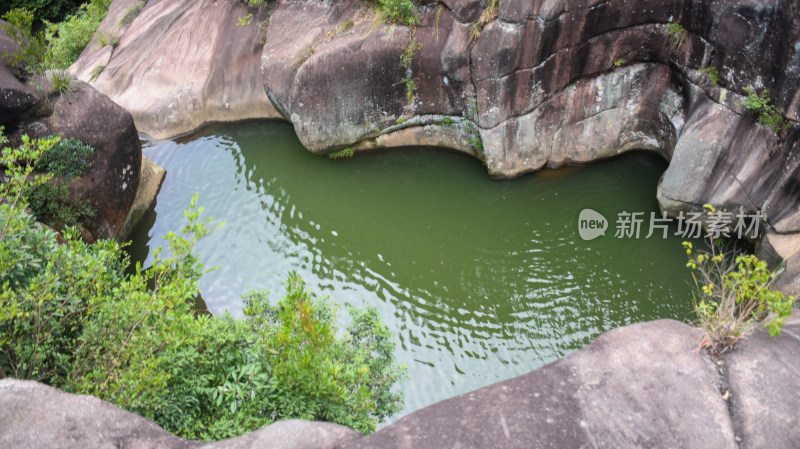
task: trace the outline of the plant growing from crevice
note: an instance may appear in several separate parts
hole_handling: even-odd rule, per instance
[[[413,61],[414,57],[418,51],[422,48],[422,43],[415,41],[412,34],[410,37],[409,42],[401,54],[400,61],[400,66],[406,69],[411,69],[413,65]]]
[[[120,39],[119,37],[107,32],[98,32],[97,35],[98,41],[100,48],[104,47],[108,45],[112,46],[112,49],[117,47],[119,45]]]
[[[123,27],[129,26],[146,5],[146,0],[140,0],[130,7],[128,8],[123,16],[120,20],[119,25]]]
[[[455,121],[450,117],[444,117],[443,119],[436,123],[441,126],[450,127],[454,125]]]
[[[95,67],[91,72],[90,75],[89,82],[91,82],[97,79],[101,73],[105,70],[106,66],[104,65],[103,65]]]
[[[698,71],[707,75],[710,81],[713,86],[717,86],[719,82],[719,72],[717,68],[713,66],[702,68]]]
[[[772,336],[780,334],[782,326],[791,314],[796,298],[772,289],[773,284],[777,276],[777,272],[769,269],[766,262],[758,259],[755,255],[737,254],[725,250],[723,242],[708,239],[708,249],[698,249],[690,242],[682,242],[689,260],[686,265],[691,269],[695,287],[693,304],[698,326],[705,334],[699,346],[707,348],[712,354],[720,354],[732,350],[738,341],[751,333],[757,323],[762,323]],[[713,212],[714,208],[709,205],[704,205],[708,211]]]
[[[415,40],[413,32],[409,34],[409,41],[400,57],[400,65],[405,71],[407,76],[400,81],[406,86],[406,98],[408,104],[413,104],[415,99],[416,87],[415,81],[411,78],[413,75],[413,63],[415,55],[422,47],[422,43]]]
[[[468,107],[465,119],[464,124],[468,137],[466,144],[471,148],[477,152],[482,152],[484,148],[482,138],[476,124],[479,112],[479,105],[477,100],[473,99],[468,99]]]
[[[614,61],[613,65],[618,68],[622,66],[627,63],[627,60],[624,58],[618,58],[618,59]]]
[[[8,11],[2,18],[8,23],[0,26],[6,34],[14,41],[18,48],[16,52],[1,55],[9,64],[17,70],[19,76],[43,74],[47,67],[46,61],[48,52],[47,41],[43,33],[32,31],[34,16],[32,12],[25,9],[17,8]]]
[[[330,153],[327,155],[328,159],[335,160],[345,158],[349,158],[353,157],[354,153],[353,149],[348,147],[341,150]]]
[[[292,68],[298,68],[304,63],[316,52],[316,48],[313,46],[306,46],[299,52],[297,56],[292,60],[291,65]]]
[[[477,21],[472,26],[470,29],[470,41],[475,43],[480,35],[485,26],[493,20],[497,18],[501,0],[489,0],[489,1],[486,7],[482,12]]]
[[[439,35],[439,27],[441,16],[445,8],[443,4],[440,4],[437,8],[435,18],[435,32],[436,38],[438,41]]]
[[[413,104],[415,100],[416,96],[415,94],[416,90],[416,85],[414,80],[410,78],[405,78],[400,81],[406,86],[406,97],[408,104]]]
[[[415,11],[415,6],[412,0],[370,0],[377,7],[377,16],[375,20],[376,23],[390,23],[408,26],[414,26],[419,24],[420,20]]]
[[[768,95],[768,90],[764,88],[760,96],[756,94],[755,90],[751,87],[745,87],[744,91],[748,94],[746,99],[740,105],[746,109],[755,112],[758,116],[758,121],[772,130],[776,134],[789,128],[790,124],[776,107],[770,104],[771,101]]]
[[[55,69],[50,72],[51,80],[53,84],[53,92],[57,92],[60,94],[71,93],[74,83],[78,79],[70,72],[63,69]]]
[[[680,49],[684,44],[688,36],[688,32],[685,27],[678,23],[672,22],[667,25],[667,34],[669,37],[669,46],[671,51],[676,51]]]

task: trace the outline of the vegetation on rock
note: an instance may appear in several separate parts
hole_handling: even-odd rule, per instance
[[[0,376],[38,380],[74,393],[91,394],[157,422],[167,430],[187,438],[218,439],[240,435],[280,419],[299,418],[337,422],[366,433],[401,407],[403,397],[392,389],[405,370],[393,361],[394,340],[374,309],[350,310],[351,323],[346,334],[337,330],[336,306],[310,292],[297,275],[290,274],[285,297],[272,306],[264,291],[245,294],[245,318],[197,316],[192,307],[204,266],[193,250],[196,242],[210,232],[210,219],[202,220],[196,194],[185,214],[187,222],[181,233],[168,233],[169,250],[155,249],[153,266],[145,270],[138,264],[130,275],[128,271],[129,260],[116,241],[83,242],[77,229],[67,226],[60,235],[36,223],[26,207],[25,192],[52,179],[51,173],[36,174],[33,169],[58,142],[58,138],[32,140],[25,137],[20,148],[3,147],[2,160],[7,180],[0,188]]]
[[[746,109],[752,111],[758,114],[758,121],[769,128],[775,133],[778,133],[789,128],[790,124],[776,107],[770,104],[770,100],[767,89],[763,90],[760,96],[756,94],[755,90],[751,87],[745,87],[744,90],[747,94],[747,98],[740,104]]]
[[[694,310],[697,317],[697,325],[705,334],[700,346],[708,348],[713,354],[720,354],[733,349],[739,340],[751,333],[756,323],[763,322],[763,326],[769,328],[770,335],[774,336],[779,334],[796,301],[795,297],[788,296],[771,288],[777,276],[777,272],[769,269],[766,262],[758,259],[755,255],[735,254],[724,250],[722,242],[710,241],[707,250],[695,249],[691,242],[682,242],[689,260],[686,265],[691,269],[695,287]],[[713,212],[715,208],[706,204],[706,209]]]
[[[686,40],[688,35],[688,31],[681,24],[673,22],[667,25],[667,33],[669,37],[669,44],[671,51],[677,51],[682,47]]]
[[[15,54],[2,55],[14,65],[28,74],[42,74],[48,69],[66,69],[75,62],[92,37],[107,13],[111,0],[93,0],[80,6],[74,14],[70,14],[60,22],[45,22],[44,32],[34,30],[35,10],[27,9],[28,3],[19,8],[9,10],[3,17],[8,23],[5,27],[5,31],[20,48]]]
[[[700,73],[706,73],[710,81],[713,86],[717,86],[719,82],[719,72],[717,68],[713,66],[709,66],[699,70]]]
[[[476,42],[482,31],[485,26],[497,17],[501,0],[489,0],[487,5],[476,22],[472,26],[470,30],[470,42]]]

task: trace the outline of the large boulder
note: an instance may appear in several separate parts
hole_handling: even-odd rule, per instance
[[[11,145],[19,145],[23,134],[35,139],[58,134],[64,139],[71,138],[79,140],[95,149],[89,160],[91,164],[80,177],[67,181],[71,194],[90,203],[96,214],[81,220],[88,233],[83,236],[89,240],[104,238],[125,238],[123,228],[137,194],[140,180],[142,155],[138,134],[130,114],[107,97],[82,81],[73,80],[67,90],[60,91],[55,86],[52,73],[23,80],[19,78],[21,71],[3,61],[0,65],[0,126],[4,126]],[[14,53],[17,49],[16,44],[0,29],[0,51]],[[142,198],[141,202],[152,204],[156,196]],[[127,224],[127,230],[133,229],[135,223]]]
[[[796,317],[785,324],[780,337],[774,338],[764,329],[759,329],[750,337],[739,343],[737,349],[727,357],[727,379],[730,390],[734,426],[742,447],[750,449],[785,449],[796,448],[800,439],[800,378],[797,371],[800,364],[800,318]]]
[[[88,82],[131,113],[139,130],[155,138],[165,138],[189,132],[206,123],[280,117],[267,98],[258,74],[265,25],[263,16],[255,16],[248,25],[238,26],[239,18],[249,15],[248,9],[238,0],[163,1],[149,2],[128,25],[122,19],[137,2],[131,0],[115,0],[94,38],[71,69],[80,79]],[[118,45],[99,46],[98,35],[118,39]]]
[[[677,321],[663,320],[615,329],[600,336],[592,344],[560,360],[528,374],[443,401],[416,412],[366,438],[345,445],[344,449],[391,448],[437,449],[448,447],[481,448],[571,448],[594,447],[623,448],[737,448],[727,405],[720,390],[721,384],[715,364],[702,353],[695,351],[701,335],[694,329]]]
[[[61,448],[65,449],[106,448],[212,449],[252,449],[268,447],[274,449],[331,449],[337,445],[361,437],[360,433],[339,425],[293,420],[279,422],[237,438],[209,443],[181,439],[167,432],[151,421],[90,396],[68,394],[59,390],[36,382],[3,378],[0,382],[0,447],[22,449]]]

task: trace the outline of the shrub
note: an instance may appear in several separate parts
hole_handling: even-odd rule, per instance
[[[760,96],[756,94],[755,90],[751,87],[745,87],[744,91],[748,94],[746,99],[740,104],[746,109],[754,112],[758,114],[758,121],[769,128],[775,133],[779,133],[784,130],[790,127],[789,123],[777,108],[770,104],[770,100],[767,89],[763,90]]]
[[[419,18],[415,13],[415,6],[412,0],[371,0],[377,7],[381,17],[382,21],[386,21],[402,25],[413,26],[419,24]]]
[[[37,170],[42,171],[66,178],[71,178],[82,175],[85,169],[91,166],[89,159],[94,152],[94,148],[76,139],[59,139],[53,146],[38,159],[35,167]],[[57,136],[51,136],[52,139]]]
[[[470,42],[476,42],[482,31],[485,26],[497,17],[499,9],[500,0],[489,0],[487,6],[483,11],[476,22],[471,28],[470,33]]]
[[[84,243],[74,228],[62,231],[63,244],[58,244],[56,233],[36,225],[27,211],[22,192],[52,175],[34,176],[32,164],[54,141],[25,139],[22,148],[2,150],[8,183],[0,184],[0,335],[0,379],[8,376],[42,381],[74,393],[91,394],[156,421],[162,427],[186,438],[217,439],[240,435],[279,419],[294,418],[325,420],[347,425],[363,432],[374,430],[376,423],[398,410],[403,398],[391,388],[405,373],[393,360],[393,339],[374,309],[350,310],[351,322],[347,333],[339,334],[335,306],[310,292],[296,274],[289,275],[286,296],[273,307],[263,291],[245,294],[245,318],[195,316],[192,305],[204,267],[193,249],[198,240],[209,233],[209,220],[202,220],[196,194],[184,215],[188,221],[180,234],[168,233],[168,252],[156,248],[152,267],[127,274],[128,259],[117,242]]]
[[[52,183],[45,183],[29,189],[26,193],[25,198],[37,221],[43,222],[57,229],[62,229],[69,226],[77,226],[84,218],[94,216],[96,212],[88,202],[70,192],[66,185],[57,181]]]
[[[772,336],[780,334],[782,326],[791,312],[796,299],[771,289],[777,273],[768,269],[766,262],[759,260],[756,256],[743,254],[733,255],[723,250],[720,243],[711,241],[708,250],[696,250],[690,242],[682,242],[689,259],[687,265],[692,271],[695,287],[694,307],[698,325],[703,331],[705,335],[700,345],[715,354],[721,354],[734,348],[738,340],[750,334],[757,322],[762,322]]]
[[[25,8],[31,11],[34,17],[34,23],[39,24],[44,20],[54,21],[63,19],[66,16],[75,12],[84,0],[11,0],[4,3],[0,8],[0,15],[11,9],[18,8]]]
[[[112,0],[93,0],[81,6],[76,13],[69,16],[63,21],[59,23],[48,22],[45,33],[50,44],[48,55],[48,65],[53,68],[66,69],[75,62],[91,39],[107,12]]]
[[[415,55],[422,47],[422,43],[414,41],[412,37],[401,55],[400,63],[402,68],[409,69],[413,66],[413,59]]]
[[[624,65],[627,61],[625,58],[619,58],[613,62],[614,66],[618,68]]]
[[[7,60],[12,66],[18,69],[20,75],[40,74],[45,72],[46,67],[47,45],[44,35],[40,32],[31,31],[34,18],[33,12],[25,9],[11,9],[2,18],[8,22],[3,28],[6,34],[14,41],[19,49],[14,53],[7,53],[2,55],[3,59]]]
[[[32,186],[25,191],[25,198],[34,215],[38,221],[46,223],[59,229],[79,224],[83,218],[94,216],[95,211],[88,202],[70,192],[68,188],[59,179],[53,181]],[[95,149],[75,139],[61,139],[55,136],[49,138],[57,141],[37,159],[35,166],[36,171],[42,172],[65,179],[69,179],[83,174],[84,170],[90,166],[88,159]]]

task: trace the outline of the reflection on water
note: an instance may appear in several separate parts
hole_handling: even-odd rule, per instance
[[[278,296],[288,272],[295,269],[309,284],[341,304],[374,305],[397,336],[399,359],[409,367],[410,378],[401,386],[407,396],[404,414],[445,398],[532,370],[587,344],[601,332],[628,323],[668,317],[682,319],[688,316],[691,301],[679,238],[626,240],[614,238],[615,215],[623,211],[656,212],[655,187],[666,163],[649,155],[635,154],[570,171],[546,172],[508,181],[491,181],[479,161],[450,153],[425,150],[384,153],[333,161],[311,154],[301,147],[289,125],[277,123],[253,123],[211,128],[178,142],[165,142],[146,149],[145,154],[169,172],[158,199],[155,219],[136,236],[133,249],[141,254],[164,241],[159,237],[183,224],[182,212],[195,191],[207,214],[227,224],[198,245],[207,267],[221,265],[200,282],[210,311],[241,314],[240,292],[265,287]],[[577,216],[584,207],[597,210],[610,219],[606,236],[586,243],[578,237]]]

